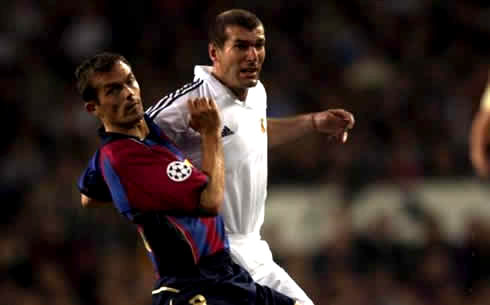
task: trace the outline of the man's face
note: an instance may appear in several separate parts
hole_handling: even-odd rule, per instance
[[[116,127],[129,128],[141,120],[144,114],[143,106],[141,98],[139,85],[129,66],[121,61],[117,61],[110,72],[95,72],[92,81],[92,85],[96,88],[98,100],[98,103],[92,102],[86,104],[92,104],[93,112],[103,122],[104,126],[109,127],[115,126]]]
[[[216,52],[216,56],[213,60],[214,67],[216,75],[228,86],[234,89],[244,89],[252,87],[256,85],[258,81],[260,72],[265,58],[265,35],[263,26],[260,26],[251,31],[239,26],[227,26],[226,33],[228,38],[225,42],[222,48],[215,48]]]

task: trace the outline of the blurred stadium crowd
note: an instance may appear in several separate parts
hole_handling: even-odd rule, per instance
[[[83,58],[103,50],[120,52],[132,62],[147,105],[192,79],[193,64],[208,64],[206,23],[219,12],[234,7],[250,8],[265,23],[267,41],[267,56],[262,79],[268,91],[269,115],[279,116],[331,108],[344,108],[355,113],[357,123],[346,146],[332,145],[324,138],[312,136],[270,152],[270,185],[335,183],[343,188],[346,208],[365,185],[382,182],[406,184],[429,177],[457,177],[473,175],[468,158],[467,146],[470,121],[486,82],[489,70],[490,2],[483,0],[438,0],[266,1],[156,1],[58,1],[2,1],[0,17],[0,105],[4,135],[0,165],[0,190],[3,207],[0,238],[0,304],[23,305],[149,304],[152,281],[152,271],[134,231],[111,208],[87,211],[81,209],[75,183],[88,158],[98,145],[95,120],[85,113],[74,88],[72,71]],[[293,257],[277,252],[277,257],[318,304],[424,305],[429,304],[490,304],[490,225],[480,221],[470,222],[467,237],[456,246],[441,238],[436,218],[425,215],[427,242],[419,247],[402,245],[389,236],[390,218],[383,218],[371,229],[360,234],[351,229],[348,207],[337,218],[339,222],[336,237],[314,255]]]

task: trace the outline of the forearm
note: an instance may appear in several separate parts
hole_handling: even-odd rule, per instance
[[[275,146],[283,144],[296,140],[305,135],[314,131],[315,129],[312,117],[312,113],[308,113],[291,117],[283,118],[276,118],[274,119],[270,118],[267,120],[268,138],[268,147],[271,148]]]
[[[217,132],[216,134],[205,134],[201,136],[202,162],[202,171],[208,175],[209,180],[207,185],[201,194],[200,206],[202,210],[211,214],[214,215],[218,214],[222,205],[224,198],[224,186],[225,182],[224,175],[224,161],[221,138]]]
[[[81,203],[82,207],[87,208],[92,208],[103,207],[112,206],[112,202],[100,201],[87,196],[83,194],[81,194]]]
[[[470,155],[472,163],[475,169],[480,176],[485,177],[489,174],[489,165],[487,153],[487,147],[490,140],[490,87],[487,87],[482,97],[480,105],[480,109],[476,114],[471,126],[470,141]]]

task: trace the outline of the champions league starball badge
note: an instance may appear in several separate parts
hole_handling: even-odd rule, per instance
[[[167,167],[167,174],[170,179],[176,182],[181,182],[189,178],[192,172],[192,166],[189,164],[184,162],[178,161],[172,161]]]

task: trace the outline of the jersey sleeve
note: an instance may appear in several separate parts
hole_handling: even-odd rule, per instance
[[[187,131],[189,127],[189,115],[186,103],[183,99],[179,99],[170,105],[162,109],[154,111],[150,116],[154,121],[165,133],[169,138],[176,142],[179,140],[179,136]]]
[[[114,147],[101,150],[100,165],[104,178],[110,190],[114,202],[120,213],[131,219],[138,211],[160,211],[181,214],[197,212],[200,202],[201,193],[208,181],[208,177],[189,163],[170,159],[164,160],[157,158],[148,158],[134,154],[129,157],[121,158],[121,151],[128,147]]]
[[[78,188],[81,193],[93,199],[100,201],[104,201],[108,202],[112,201],[111,194],[108,187],[103,178],[102,173],[98,165],[99,152],[97,151],[91,159],[80,177],[78,181]]]
[[[166,96],[146,110],[146,114],[164,131],[167,136],[175,142],[180,144],[186,141],[186,139],[192,131],[190,131],[189,123],[190,115],[188,109],[187,103],[189,99],[202,98],[202,97],[211,98],[215,98],[206,85],[203,80],[195,79],[194,82],[190,83]]]

